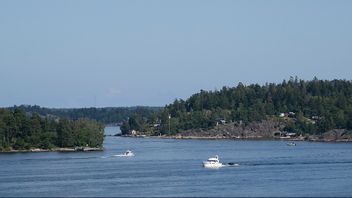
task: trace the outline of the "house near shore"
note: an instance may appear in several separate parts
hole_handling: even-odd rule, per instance
[[[132,130],[131,133],[132,136],[136,136],[137,135],[137,131],[136,130]]]
[[[220,125],[222,125],[226,124],[226,120],[224,119],[216,119],[216,125],[222,124]]]
[[[295,113],[293,112],[283,112],[279,114],[279,117],[283,118],[286,117],[295,117]]]
[[[273,133],[273,135],[274,137],[283,139],[288,138],[292,138],[297,136],[297,134],[292,132],[281,131],[277,131]]]

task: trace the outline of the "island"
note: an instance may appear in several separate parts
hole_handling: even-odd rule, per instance
[[[177,99],[171,104],[167,105],[160,111],[148,116],[135,113],[122,123],[121,130],[124,136],[153,136],[179,138],[197,138],[268,139],[306,140],[317,141],[352,141],[352,81],[339,79],[331,80],[320,80],[316,78],[307,81],[292,77],[280,83],[267,83],[263,85],[256,84],[246,85],[240,83],[234,87],[224,87],[220,90],[208,91],[202,90],[185,100]]]
[[[58,118],[53,118],[40,115],[36,113],[29,113],[20,108],[15,108],[11,110],[4,108],[0,108],[0,152],[33,152],[56,151],[66,152],[79,151],[99,151],[103,150],[103,141],[104,137],[103,124],[91,119],[83,118],[76,119]]]

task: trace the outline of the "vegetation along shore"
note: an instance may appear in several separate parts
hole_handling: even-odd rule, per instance
[[[241,83],[234,87],[224,87],[220,90],[210,91],[202,90],[198,93],[194,94],[186,100],[177,99],[171,104],[167,105],[160,111],[146,117],[135,112],[121,127],[123,135],[136,136],[156,136],[186,138],[192,137],[199,138],[269,139],[281,139],[323,141],[352,141],[352,82],[348,80],[319,80],[315,78],[309,82],[295,78],[291,78],[278,84],[268,82],[264,85],[252,84],[247,86]]]
[[[46,151],[79,151],[102,150],[103,138],[103,125],[94,120],[83,118],[73,120],[65,118],[61,118],[55,119],[42,116],[36,113],[26,113],[23,109],[15,108],[14,110],[0,109],[0,151],[15,152],[20,152],[29,151],[33,152]]]
[[[229,139],[273,139],[345,142],[352,141],[352,82],[348,80],[319,80],[315,77],[311,82],[292,78],[279,84],[271,83],[245,85],[241,83],[234,87],[224,87],[220,90],[208,91],[202,90],[185,100],[177,99],[172,103],[163,107],[92,108],[70,109],[50,109],[37,106],[22,106],[7,108],[0,108],[0,152],[33,152],[56,151],[62,152],[77,151],[91,151],[102,150],[104,136],[103,131],[104,124],[113,123],[121,125],[122,136],[153,136],[184,139],[194,138]]]

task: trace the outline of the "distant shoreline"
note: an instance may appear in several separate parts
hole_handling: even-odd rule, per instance
[[[122,135],[121,137],[142,138],[157,138],[168,139],[189,140],[239,140],[259,140],[257,141],[266,140],[277,140],[290,142],[291,141],[297,141],[318,142],[344,142],[351,143],[352,139],[329,139],[309,138],[284,138],[264,137],[231,137],[211,136],[190,136],[170,135],[157,136],[139,135],[134,135],[136,136],[128,135]]]
[[[0,153],[29,153],[34,152],[32,153],[41,152],[85,152],[98,151],[102,151],[105,149],[102,147],[81,147],[69,148],[65,147],[67,148],[59,148],[45,149],[35,148],[24,150],[17,150],[13,149],[0,151]]]

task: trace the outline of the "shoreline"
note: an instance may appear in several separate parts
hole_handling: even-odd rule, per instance
[[[133,136],[131,135],[123,135],[119,137],[143,138],[158,138],[167,139],[188,140],[259,140],[257,141],[266,140],[270,140],[291,141],[297,141],[318,142],[322,142],[341,143],[339,142],[346,143],[352,143],[352,139],[329,139],[309,138],[301,138],[297,137],[293,138],[284,138],[264,137],[261,136],[257,137],[256,136],[250,137],[233,137],[213,136],[183,136],[177,135],[165,136],[158,136],[138,135]]]
[[[66,148],[61,148],[57,147],[59,148],[45,149],[35,148],[24,150],[17,150],[13,149],[0,151],[0,153],[29,153],[46,152],[87,152],[98,151],[102,151],[105,149],[102,147],[78,147],[72,148],[64,147]]]

